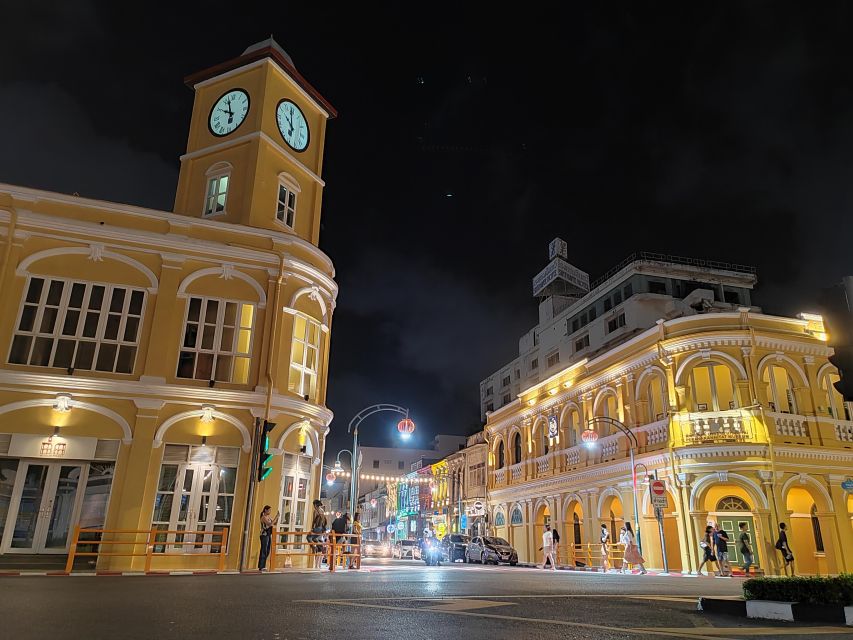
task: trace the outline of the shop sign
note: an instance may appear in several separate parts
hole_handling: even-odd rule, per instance
[[[841,488],[848,492],[853,492],[853,479],[848,478],[841,482]]]

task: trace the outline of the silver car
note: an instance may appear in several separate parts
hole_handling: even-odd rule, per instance
[[[516,551],[506,540],[497,537],[479,536],[473,538],[468,544],[466,551],[466,562],[495,563],[493,564],[507,563],[514,567],[518,562],[518,555]]]

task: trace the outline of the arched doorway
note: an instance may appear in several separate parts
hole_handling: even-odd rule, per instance
[[[539,557],[536,551],[542,544],[542,540],[545,524],[552,525],[550,510],[546,504],[540,504],[536,510],[536,513],[534,521],[532,547],[534,551],[533,555],[538,561]]]
[[[797,574],[814,575],[826,575],[837,570],[832,547],[831,521],[823,522],[822,514],[826,512],[825,500],[808,485],[792,486],[785,497],[786,509],[788,513],[788,542],[795,559],[795,566]]]
[[[602,503],[599,515],[600,523],[606,525],[610,534],[610,539],[611,543],[618,543],[620,536],[620,529],[624,523],[622,502],[620,497],[616,495],[610,495],[605,497]]]
[[[749,535],[754,554],[753,565],[760,568],[767,561],[762,555],[762,546],[759,542],[761,533],[757,530],[757,520],[753,512],[752,501],[743,489],[736,486],[724,485],[712,488],[706,498],[706,504],[709,504],[709,523],[716,523],[717,527],[725,531],[729,539],[728,550],[729,563],[734,568],[743,563],[743,559],[738,541],[741,532],[740,525],[745,524],[745,531]]]
[[[667,566],[670,572],[684,570],[679,533],[678,517],[675,500],[672,494],[666,491],[667,505],[661,509],[662,524],[664,543],[666,552]],[[647,492],[644,496],[642,510],[643,516],[641,524],[642,530],[642,544],[643,554],[649,566],[663,567],[663,551],[661,541],[661,529]]]

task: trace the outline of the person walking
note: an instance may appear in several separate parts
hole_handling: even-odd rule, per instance
[[[600,539],[601,547],[600,554],[601,552],[602,572],[606,572],[610,571],[609,554],[609,547],[610,533],[605,523],[601,523],[601,530]]]
[[[260,572],[267,572],[266,563],[270,553],[274,529],[278,522],[280,514],[278,512],[273,519],[271,516],[271,506],[265,504],[260,515],[260,546],[258,564],[258,568]]]
[[[779,525],[779,535],[775,547],[778,550],[782,553],[784,563],[783,568],[785,574],[787,577],[789,568],[790,568],[790,576],[794,577],[794,557],[790,549],[787,536],[785,523],[781,522]]]
[[[699,545],[702,550],[703,556],[702,560],[697,570],[697,574],[701,576],[702,568],[707,562],[714,566],[716,562],[713,546],[713,537],[712,539],[713,526],[708,525],[705,530],[705,534],[703,539],[699,541]],[[706,569],[708,576],[712,576],[712,569],[715,576],[717,571],[710,568]]]
[[[619,545],[622,545],[623,553],[622,562],[620,567],[619,572],[623,574],[627,572],[628,562],[625,553],[627,546],[626,528],[623,525],[620,529]]]
[[[553,551],[553,535],[550,529],[550,524],[545,524],[542,538],[543,542],[542,548],[543,554],[543,561],[542,570],[546,569],[549,561],[551,564],[550,570],[556,570],[555,565],[555,561]]]
[[[751,546],[751,542],[749,534],[747,531],[747,522],[740,522],[739,525],[740,532],[739,541],[739,551],[741,554],[743,561],[742,568],[747,578],[749,577],[749,571],[754,559],[754,554]]]
[[[560,536],[556,528],[552,527],[553,549],[553,554],[555,561],[559,561],[559,550]]]
[[[726,577],[731,577],[731,566],[728,560],[728,546],[729,538],[725,530],[715,526],[714,531],[714,536],[716,552],[720,575]]]
[[[640,566],[641,575],[648,573],[644,565],[645,559],[640,555],[638,546],[635,541],[635,537],[630,521],[625,521],[625,544],[626,544],[624,557],[628,564]]]
[[[324,537],[328,528],[327,520],[322,501],[316,498],[313,502],[313,510],[311,526],[311,534],[306,537],[309,542],[320,543],[324,542]],[[313,565],[315,569],[320,569],[324,555],[324,544],[313,544],[311,548],[313,555]]]

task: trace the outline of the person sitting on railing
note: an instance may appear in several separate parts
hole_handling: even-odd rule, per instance
[[[260,515],[260,547],[258,564],[258,568],[261,573],[267,571],[266,566],[267,559],[270,553],[274,529],[277,525],[279,520],[280,515],[277,511],[275,518],[271,518],[271,506],[265,505]]]
[[[338,545],[345,543],[350,521],[350,514],[347,512],[332,521],[331,529],[334,535],[331,537],[331,541],[333,550],[333,555],[338,555],[339,558],[341,553],[334,554],[335,551],[344,548]]]

